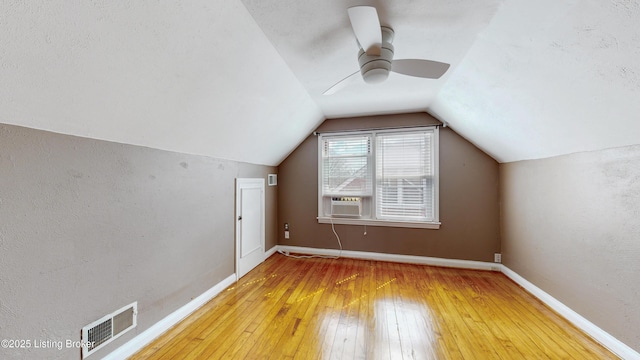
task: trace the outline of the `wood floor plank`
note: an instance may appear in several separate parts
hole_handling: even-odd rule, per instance
[[[510,339],[511,334],[500,326],[500,320],[493,308],[486,305],[486,300],[489,289],[480,286],[481,283],[474,276],[470,276],[469,272],[454,275],[456,282],[455,287],[462,293],[461,300],[469,316],[474,322],[470,328],[481,328],[484,339],[494,339],[488,343],[499,359],[511,359],[515,356],[524,357],[524,354],[514,347]]]
[[[130,359],[433,359],[512,359],[517,358],[540,359],[614,359],[618,358],[543,304],[501,273],[352,259],[295,259],[276,254],[136,354]]]
[[[350,320],[350,312],[351,308],[349,305],[353,299],[352,291],[349,286],[354,283],[355,276],[357,275],[354,268],[354,259],[345,259],[345,266],[347,270],[343,278],[336,283],[336,289],[341,295],[342,302],[340,308],[334,310],[339,313],[337,320],[337,325],[332,345],[330,359],[340,359],[344,357],[346,342],[350,339],[355,339],[355,333],[351,334],[351,330],[353,330],[353,325]]]
[[[542,323],[540,326],[541,331],[549,338],[564,349],[568,353],[573,356],[579,358],[586,354],[590,357],[595,358],[606,358],[610,353],[597,343],[593,342],[584,342],[579,340],[584,333],[571,324],[569,324],[560,316],[526,291],[503,275],[499,274],[503,280],[498,283],[502,285],[505,292],[515,294],[510,298],[518,303],[521,309],[531,305],[532,313],[536,315],[541,314],[548,317],[550,321]]]
[[[437,344],[433,335],[434,330],[431,322],[427,304],[427,295],[421,292],[419,287],[416,282],[417,278],[414,266],[403,266],[400,264],[395,264],[397,281],[394,290],[394,301],[396,305],[397,316],[401,319],[404,326],[401,327],[403,343],[407,355],[402,357],[410,358],[427,359],[437,359],[438,356],[436,352]]]
[[[271,291],[265,293],[260,299],[256,299],[238,310],[234,315],[235,321],[230,323],[225,327],[220,326],[218,330],[218,335],[210,337],[210,342],[196,353],[194,359],[202,358],[209,359],[221,358],[229,349],[232,342],[225,342],[215,346],[211,345],[220,337],[225,336],[229,338],[234,338],[238,336],[246,329],[251,329],[254,336],[250,337],[250,346],[246,344],[242,348],[249,347],[249,350],[255,347],[259,348],[268,342],[266,338],[262,335],[279,326],[284,318],[284,314],[288,311],[289,307],[288,301],[300,285],[302,277],[307,274],[312,265],[308,263],[298,268],[299,271],[293,274],[287,274],[285,269],[286,276],[281,276],[282,284],[271,289]]]
[[[437,281],[432,270],[421,266],[417,266],[415,277],[416,289],[418,294],[417,299],[422,296],[426,297],[426,303],[425,307],[429,313],[429,317],[425,319],[428,325],[424,327],[427,332],[431,329],[430,341],[433,343],[435,337],[436,351],[438,358],[453,359],[463,359],[463,355],[459,347],[457,342],[449,340],[455,338],[456,334],[455,329],[451,324],[441,320],[443,312],[447,311],[443,306],[437,291]]]
[[[306,281],[308,285],[295,301],[295,307],[290,311],[294,311],[291,316],[283,334],[271,354],[270,358],[277,359],[294,356],[306,332],[307,327],[313,324],[314,317],[312,314],[316,312],[316,308],[320,302],[321,294],[326,290],[328,282],[332,280],[334,266],[333,268],[328,261],[323,263],[317,272],[309,272],[308,277],[314,277],[321,276],[320,282],[308,280]]]
[[[360,315],[360,308],[357,303],[362,293],[362,282],[360,277],[361,269],[359,265],[360,261],[353,261],[350,267],[350,271],[351,275],[340,285],[347,296],[346,302],[342,310],[343,318],[341,319],[340,326],[343,330],[336,338],[341,338],[342,354],[339,358],[346,359],[355,359],[358,352],[358,330],[361,325],[359,321]]]
[[[570,348],[569,339],[564,338],[564,333],[563,329],[555,324],[552,318],[545,322],[533,321],[542,314],[533,306],[533,303],[524,298],[525,294],[513,294],[507,293],[507,303],[510,307],[505,307],[505,311],[508,311],[511,317],[517,317],[514,320],[521,329],[525,329],[530,341],[538,346],[538,351],[549,356],[553,355],[565,358],[575,358],[567,348]],[[498,282],[500,284],[506,285],[506,283]]]
[[[539,349],[530,345],[529,338],[522,335],[522,331],[514,331],[514,322],[507,320],[510,314],[505,314],[503,310],[508,304],[492,300],[496,293],[496,289],[491,281],[484,282],[486,277],[482,273],[478,273],[484,276],[465,276],[472,293],[469,300],[469,305],[477,310],[478,315],[485,320],[493,335],[498,340],[494,343],[501,358],[506,359],[511,359],[515,356],[524,358],[526,354],[536,353]],[[514,344],[518,341],[518,345]]]

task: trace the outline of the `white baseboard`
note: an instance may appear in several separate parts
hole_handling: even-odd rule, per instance
[[[600,328],[565,305],[512,270],[502,264],[502,272],[508,277],[521,286],[530,293],[539,299],[570,322],[590,336],[612,352],[623,359],[628,360],[636,360],[640,359],[640,354],[605,331]]]
[[[350,258],[396,262],[438,266],[471,269],[501,271],[501,265],[494,263],[478,261],[452,259],[418,256],[381,253],[345,250],[341,251],[336,249],[325,249],[291,246],[287,246],[277,245],[277,250],[285,252],[313,255],[338,256]]]
[[[103,360],[116,360],[125,359],[133,355],[160,335],[165,332],[213,298],[237,280],[235,272],[208,290],[180,308],[167,316],[146,330],[118,348],[103,358]]]
[[[342,250],[312,248],[304,247],[276,245],[277,251],[313,255],[338,256],[361,259],[397,262],[449,267],[484,270],[500,271],[577,327],[586,333],[615,354],[625,360],[640,360],[640,354],[634,350],[554,298],[504,265],[487,262],[416,256]]]
[[[270,249],[265,252],[265,259],[269,258],[271,256],[278,250],[278,245],[274,246]]]
[[[631,348],[580,315],[509,268],[501,264],[487,262],[392,254],[344,250],[326,249],[277,245],[265,252],[265,258],[269,257],[277,251],[311,255],[340,256],[350,258],[384,261],[470,269],[500,271],[562,316],[621,358],[627,360],[640,360],[640,353]],[[237,280],[235,274],[233,274],[157,323],[103,358],[109,360],[124,359],[134,354],[190,314],[199,308]]]

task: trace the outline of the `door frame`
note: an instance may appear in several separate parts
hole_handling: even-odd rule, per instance
[[[262,249],[261,263],[266,260],[265,239],[265,223],[266,219],[265,208],[265,180],[262,178],[236,178],[235,219],[235,265],[236,281],[240,279],[241,275],[240,276],[241,240],[241,220],[239,220],[242,214],[242,189],[247,188],[259,188],[261,191],[261,200],[260,209],[261,213],[260,226],[260,242]]]

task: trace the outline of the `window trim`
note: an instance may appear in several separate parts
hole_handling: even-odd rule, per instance
[[[422,222],[396,221],[372,219],[363,219],[335,217],[317,217],[318,223],[325,224],[359,225],[392,227],[413,228],[435,229],[439,229],[441,224],[440,222]]]
[[[318,200],[317,219],[318,223],[326,224],[360,225],[410,228],[439,229],[441,224],[439,216],[439,126],[418,126],[417,127],[397,128],[362,130],[332,132],[325,134],[319,134],[317,143],[318,149],[317,165],[318,171],[317,200]],[[433,153],[433,163],[434,169],[433,178],[434,200],[434,217],[432,221],[414,221],[392,220],[376,219],[377,183],[376,169],[377,163],[376,144],[376,134],[381,133],[395,133],[417,131],[426,131],[424,130],[433,131],[434,136]],[[372,147],[371,151],[372,161],[372,170],[373,175],[372,182],[372,205],[370,218],[351,218],[343,217],[321,216],[323,212],[322,180],[323,174],[321,170],[322,162],[322,148],[323,144],[322,139],[323,136],[334,136],[355,135],[353,134],[367,135],[371,135]]]

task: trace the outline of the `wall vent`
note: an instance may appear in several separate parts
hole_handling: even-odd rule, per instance
[[[331,216],[347,217],[352,216],[357,217],[361,216],[362,207],[361,202],[361,198],[357,197],[343,197],[339,198],[332,198],[331,203]]]
[[[85,358],[117,338],[129,330],[135,328],[137,324],[137,302],[134,302],[89,324],[82,328],[82,358]]]
[[[268,174],[268,179],[267,177],[268,182],[268,186],[276,186],[277,184],[277,174]]]

